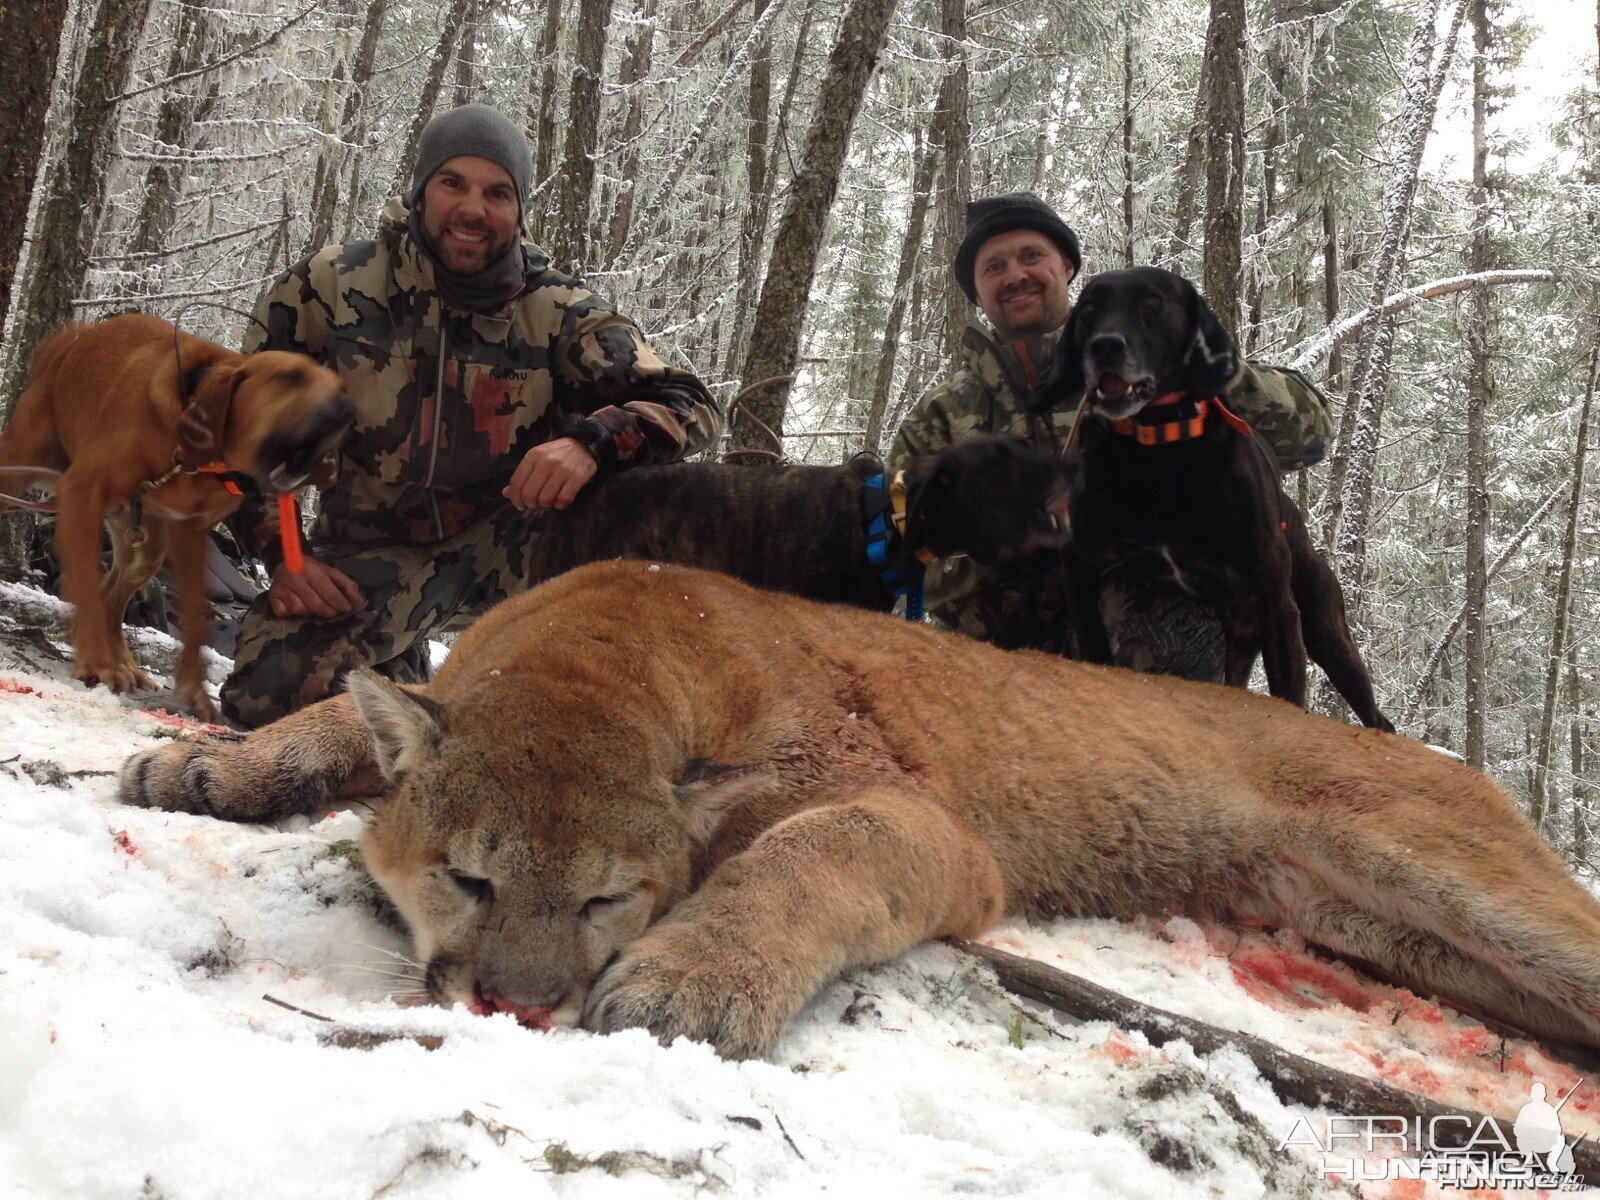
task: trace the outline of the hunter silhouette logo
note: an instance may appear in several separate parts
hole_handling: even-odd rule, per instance
[[[1530,1090],[1531,1099],[1521,1109],[1514,1123],[1513,1134],[1518,1152],[1530,1161],[1540,1161],[1549,1171],[1571,1175],[1573,1168],[1572,1148],[1565,1139],[1560,1120],[1560,1111],[1582,1085],[1581,1079],[1556,1106],[1546,1102],[1546,1089],[1543,1083],[1534,1083]]]

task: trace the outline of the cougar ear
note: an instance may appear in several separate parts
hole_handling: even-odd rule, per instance
[[[703,845],[709,841],[731,808],[776,785],[776,773],[766,764],[735,766],[704,758],[686,760],[678,782],[673,787],[675,796],[683,810],[687,832],[695,843]]]
[[[1238,370],[1238,357],[1235,342],[1196,288],[1190,284],[1194,330],[1184,361],[1188,374],[1188,389],[1201,397],[1223,392]]]
[[[386,780],[394,782],[436,753],[444,731],[444,713],[440,706],[423,695],[406,690],[368,668],[362,667],[350,673],[344,681],[359,715],[372,736],[377,764]]]

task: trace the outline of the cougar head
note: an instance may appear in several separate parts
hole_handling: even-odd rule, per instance
[[[373,738],[378,765],[391,784],[391,797],[366,824],[362,848],[369,869],[408,923],[429,996],[442,1005],[463,1004],[481,1015],[506,1011],[526,1026],[543,1029],[578,1025],[590,988],[609,963],[692,888],[691,857],[745,790],[743,774],[684,759],[651,713],[619,702],[613,681],[584,677],[581,669],[554,687],[524,671],[506,670],[445,706],[366,670],[349,676],[348,688]]]

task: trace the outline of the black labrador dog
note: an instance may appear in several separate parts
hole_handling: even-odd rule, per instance
[[[899,490],[900,522],[894,520],[896,490],[876,459],[864,456],[842,466],[751,466],[711,463],[683,463],[623,469],[586,487],[566,510],[551,512],[534,548],[529,587],[585,563],[616,558],[659,561],[720,571],[759,587],[887,612],[897,595],[885,572],[901,583],[920,581],[926,561],[964,553],[985,564],[1019,561],[1037,552],[1059,552],[1066,535],[1067,469],[1061,458],[1013,438],[986,435],[907,461]],[[871,543],[876,543],[879,564],[868,559]]]
[[[1341,586],[1310,540],[1301,515],[1283,489],[1271,448],[1226,406],[1227,385],[1237,369],[1237,351],[1227,332],[1190,282],[1164,269],[1136,268],[1099,274],[1088,281],[1062,335],[1060,377],[1039,399],[1042,404],[1069,403],[1081,391],[1086,406],[1072,452],[1082,467],[1069,504],[1072,540],[1066,557],[1080,652],[1092,660],[1110,662],[1110,651],[1098,604],[1100,573],[1113,564],[1131,564],[1171,580],[1216,612],[1224,628],[1226,683],[1245,688],[1258,655],[1263,653],[1270,693],[1305,707],[1307,655],[1319,664],[1364,725],[1392,731],[1392,725],[1376,708],[1370,676],[1350,635]]]

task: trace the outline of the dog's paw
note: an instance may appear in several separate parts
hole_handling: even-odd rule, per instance
[[[201,682],[179,682],[175,689],[175,693],[179,701],[186,711],[202,722],[215,723],[218,718],[218,711],[213,701]]]
[[[750,947],[699,924],[660,925],[627,948],[593,986],[584,1009],[583,1026],[598,1033],[645,1027],[665,1045],[680,1036],[710,1043],[719,1055],[733,1060],[766,1056],[805,999],[781,971]]]
[[[74,665],[73,676],[89,687],[98,683],[119,694],[153,688],[156,682],[150,675],[132,663],[131,659],[126,662],[79,662]]]

